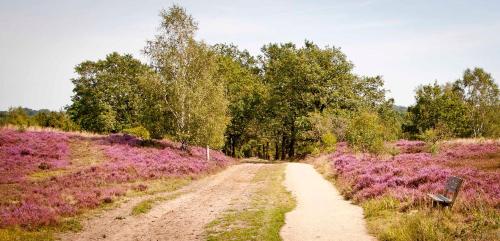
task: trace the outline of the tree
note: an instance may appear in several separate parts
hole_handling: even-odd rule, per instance
[[[86,61],[76,66],[75,71],[79,76],[71,81],[75,86],[73,90],[72,105],[68,107],[68,112],[72,120],[76,122],[82,129],[90,131],[107,133],[108,132],[117,132],[123,129],[133,127],[140,124],[140,117],[142,97],[142,88],[139,87],[139,82],[142,77],[146,75],[151,75],[152,70],[147,66],[135,59],[130,55],[121,55],[115,52],[106,56],[106,60],[90,61]]]
[[[496,136],[500,135],[500,114],[499,90],[491,75],[487,73],[481,68],[476,68],[473,70],[467,69],[462,78],[452,83],[448,83],[441,86],[436,83],[419,87],[416,92],[416,105],[408,107],[408,121],[403,127],[404,131],[414,135],[422,135],[428,130],[434,129],[442,133],[437,133],[441,136],[461,137]]]
[[[456,81],[453,86],[455,91],[459,93],[461,97],[468,105],[471,111],[467,112],[472,124],[473,137],[491,135],[494,131],[495,127],[498,127],[500,116],[498,110],[500,110],[500,92],[498,86],[494,81],[491,75],[483,70],[482,68],[474,68],[473,70],[469,69],[465,70],[462,78]]]
[[[336,126],[347,126],[349,119],[350,113],[370,109],[376,109],[385,102],[385,90],[381,88],[383,84],[382,77],[359,77],[352,73],[353,65],[339,49],[332,47],[320,48],[312,42],[306,41],[304,47],[297,49],[293,43],[279,44],[270,44],[263,47],[262,63],[265,83],[269,89],[269,99],[267,103],[267,108],[272,119],[270,129],[274,131],[276,153],[275,158],[295,157],[296,147],[300,147],[300,154],[306,154],[307,150],[311,150],[308,145],[315,146],[318,142],[318,136],[311,138],[311,133],[317,133],[317,118],[310,114],[317,112],[320,116],[327,113],[329,119],[332,123],[332,129]],[[330,131],[333,137],[336,130]],[[346,133],[340,133],[342,139]]]
[[[163,115],[167,117],[162,125],[168,134],[182,143],[183,148],[187,148],[188,144],[205,145],[220,147],[224,144],[224,132],[229,119],[227,115],[227,102],[224,90],[224,83],[215,78],[217,72],[216,55],[205,43],[194,41],[194,35],[197,29],[197,24],[189,14],[181,7],[175,5],[167,10],[162,10],[160,14],[161,22],[159,33],[154,39],[147,42],[144,53],[150,57],[151,64],[159,74],[162,86],[161,90]]]
[[[441,131],[450,132],[451,136],[464,137],[470,136],[470,120],[464,113],[468,113],[468,108],[455,91],[448,85],[441,86],[436,83],[432,85],[425,85],[418,88],[416,92],[416,104],[407,108],[410,114],[411,124],[415,127],[405,127],[409,130],[413,130],[413,134],[421,134],[430,129],[434,129],[439,128]]]
[[[10,107],[8,111],[6,117],[6,124],[10,124],[18,126],[22,129],[23,129],[32,125],[32,122],[25,108],[19,107]]]
[[[229,104],[228,108],[231,119],[226,130],[225,136],[226,140],[224,149],[226,154],[237,157],[240,157],[246,154],[260,153],[261,158],[267,158],[269,155],[267,136],[264,126],[265,110],[263,109],[266,96],[266,88],[259,75],[259,69],[257,65],[257,61],[246,51],[240,51],[233,45],[218,44],[212,47],[217,54],[217,78],[225,83],[225,91]],[[258,145],[244,145],[252,141]],[[264,151],[260,145],[264,145]]]

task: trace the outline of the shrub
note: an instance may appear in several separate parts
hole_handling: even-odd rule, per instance
[[[346,138],[348,143],[357,151],[366,151],[378,154],[384,151],[384,127],[381,122],[377,114],[366,112],[362,112],[354,118],[351,122],[348,127]]]
[[[330,132],[327,132],[321,136],[321,143],[324,151],[330,152],[335,150],[335,145],[336,147],[337,140],[334,134]]]
[[[107,203],[111,203],[131,188],[141,191],[147,190],[147,186],[139,184],[138,186],[130,185],[134,182],[166,178],[190,178],[216,170],[230,164],[232,160],[216,150],[211,151],[211,161],[205,161],[205,148],[192,146],[190,154],[180,149],[180,144],[169,142],[165,140],[159,141],[152,147],[143,147],[140,139],[127,135],[93,136],[81,136],[77,134],[45,131],[39,132],[30,131],[20,132],[3,127],[0,132],[0,182],[6,188],[0,188],[0,229],[17,227],[26,228],[38,228],[58,223],[64,217],[72,216],[86,209],[91,209]],[[73,151],[80,152],[78,157],[87,156],[102,160],[91,165],[71,165]],[[33,180],[34,175],[61,170],[55,176]],[[84,150],[73,148],[83,142],[90,142],[91,148]]]
[[[148,130],[142,126],[138,126],[136,127],[130,128],[122,130],[123,133],[137,137],[141,138],[144,140],[150,139],[150,134]]]

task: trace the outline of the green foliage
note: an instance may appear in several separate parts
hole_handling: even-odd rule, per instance
[[[72,97],[73,104],[68,108],[68,113],[73,121],[85,130],[103,133],[112,132],[118,132],[124,129],[137,125],[141,122],[141,105],[144,98],[143,88],[138,85],[148,79],[143,76],[152,75],[152,70],[146,65],[135,59],[130,55],[121,55],[115,52],[106,56],[106,59],[95,61],[85,61],[75,67],[75,71],[79,76],[71,81],[75,86],[73,90],[74,94]]]
[[[160,126],[171,136],[182,143],[185,148],[188,144],[203,145],[209,145],[213,147],[221,147],[224,143],[224,134],[229,118],[227,114],[227,108],[228,102],[225,96],[224,82],[220,81],[216,78],[217,70],[216,55],[205,43],[194,40],[194,35],[197,29],[197,24],[189,14],[181,7],[175,5],[166,11],[161,12],[161,19],[160,32],[155,39],[148,42],[144,52],[150,57],[152,66],[157,70],[161,81],[161,87],[154,90],[152,95],[160,97],[161,102],[159,108],[162,115],[166,116]]]
[[[266,87],[258,74],[260,70],[257,66],[257,60],[246,51],[239,51],[236,46],[232,45],[217,44],[212,48],[217,54],[217,78],[225,83],[225,88],[226,96],[229,102],[228,109],[231,119],[227,127],[225,134],[225,152],[230,155],[240,157],[245,153],[258,153],[259,141],[263,146],[268,140],[265,125],[265,114]],[[269,154],[259,153],[264,157]],[[252,140],[254,144],[248,145]],[[266,149],[265,152],[270,151]]]
[[[462,99],[467,105],[469,111],[465,113],[470,120],[472,130],[472,134],[474,137],[483,136],[494,136],[499,133],[494,129],[498,130],[498,125],[500,117],[500,113],[498,111],[500,108],[500,91],[498,86],[495,82],[491,75],[480,68],[474,68],[473,70],[469,69],[465,70],[462,78],[454,82],[453,86],[453,90],[458,93]]]
[[[321,136],[321,143],[324,151],[327,152],[331,152],[335,150],[335,148],[337,141],[335,135],[330,132],[327,132]]]
[[[414,133],[416,134],[425,132],[426,130],[435,128],[440,125],[449,130],[451,136],[465,137],[470,135],[470,122],[466,115],[464,115],[468,110],[468,108],[456,92],[452,90],[450,85],[440,86],[435,83],[431,85],[422,86],[417,90],[416,95],[417,102],[415,106],[409,107],[410,118],[414,126]]]
[[[423,133],[427,130],[437,128],[438,125],[447,130],[449,137],[473,137],[484,136],[495,137],[499,135],[500,113],[497,111],[500,107],[498,86],[490,75],[480,68],[476,68],[473,70],[467,69],[464,73],[463,77],[457,81],[440,86],[436,84],[421,86],[416,93],[416,104],[408,109],[409,113],[407,122],[403,127],[404,131],[412,135],[417,136]]]
[[[263,47],[263,53],[262,62],[264,74],[264,81],[269,89],[269,98],[267,102],[270,120],[268,125],[272,132],[276,148],[275,158],[284,158],[313,151],[318,140],[322,136],[312,135],[308,132],[314,132],[313,127],[307,120],[310,113],[319,112],[335,113],[336,110],[354,111],[360,108],[368,108],[378,106],[384,99],[384,90],[380,88],[383,82],[380,77],[357,77],[352,72],[353,65],[340,50],[334,47],[321,48],[307,40],[302,48],[297,48],[293,43],[279,44],[270,44]],[[295,152],[298,146],[298,153]]]
[[[146,140],[150,139],[150,134],[148,130],[142,126],[137,126],[135,127],[129,128],[122,130],[122,133],[128,134],[134,136],[141,138],[144,140]]]
[[[30,118],[24,108],[20,107],[16,107],[14,108],[9,108],[8,112],[7,113],[5,122],[8,124],[15,125],[22,129],[23,129],[32,125],[32,120],[31,122]]]
[[[348,142],[355,150],[362,151],[366,151],[378,154],[384,152],[384,147],[385,129],[381,122],[380,118],[377,114],[363,111],[355,116],[350,123],[348,128],[348,132],[346,138]]]
[[[390,98],[389,100],[382,102],[378,107],[377,113],[380,118],[381,123],[384,127],[385,131],[385,135],[384,139],[389,141],[398,139],[402,137],[402,133],[403,115],[395,109],[394,100]]]
[[[42,127],[46,127],[55,128],[65,131],[74,131],[79,129],[79,127],[72,121],[67,113],[62,111],[58,112],[54,111],[40,111],[32,117],[35,124]]]
[[[333,129],[332,116],[331,114],[315,112],[310,114],[304,121],[304,125],[307,125],[302,128],[306,130],[299,136],[299,140],[303,140],[299,143],[298,148],[299,153],[310,154],[317,154],[334,151],[336,146],[337,140],[336,136],[332,132]]]
[[[66,112],[62,111],[56,112],[58,111],[40,110],[38,111],[20,107],[14,107],[16,108],[11,108],[5,113],[3,115],[0,120],[0,126],[3,125],[9,124],[17,126],[18,130],[23,131],[28,127],[33,126],[56,128],[61,130],[68,131],[78,130],[79,128],[69,117]]]
[[[462,78],[451,84],[440,86],[436,83],[419,87],[416,93],[416,104],[407,109],[394,105],[394,100],[386,99],[382,76],[358,76],[353,73],[353,65],[339,47],[320,47],[309,40],[299,47],[292,43],[271,43],[262,47],[262,55],[255,57],[245,50],[239,50],[235,45],[219,44],[210,46],[194,38],[199,24],[182,7],[175,5],[160,12],[161,21],[158,34],[145,45],[144,52],[151,62],[146,65],[128,55],[112,53],[104,60],[84,62],[75,67],[78,77],[72,80],[75,85],[73,103],[67,110],[72,120],[83,129],[98,132],[126,132],[146,138],[146,131],[133,128],[140,126],[147,130],[152,138],[161,138],[167,136],[182,143],[185,149],[189,145],[209,145],[214,148],[223,148],[226,154],[234,156],[256,156],[266,159],[285,159],[308,154],[333,151],[336,141],[348,141],[356,150],[380,153],[384,150],[384,142],[404,137],[421,138],[435,144],[437,138],[480,136],[500,136],[499,90],[492,77],[482,69],[466,70]],[[24,123],[22,114],[18,114],[14,122]],[[44,114],[40,114],[38,122],[49,122]],[[48,126],[72,126],[69,124],[46,124]],[[1,122],[8,122],[6,116]]]

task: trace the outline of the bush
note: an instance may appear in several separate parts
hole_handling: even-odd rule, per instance
[[[330,132],[324,133],[321,137],[322,150],[327,152],[331,152],[335,150],[335,145],[336,147],[337,140],[334,134]]]
[[[150,134],[148,130],[142,126],[137,126],[135,127],[122,130],[122,133],[130,135],[141,138],[144,140],[146,140],[150,139]]]
[[[65,131],[72,131],[79,130],[79,126],[74,123],[66,112],[60,111],[61,112],[53,111],[40,111],[32,117],[33,124],[37,125],[41,127],[45,127],[56,128]]]
[[[5,118],[5,120],[6,124],[10,124],[18,126],[19,128],[23,130],[31,125],[29,116],[28,115],[26,111],[21,107],[17,107],[15,108],[9,108],[9,109]]]
[[[310,114],[304,119],[303,119],[300,125],[302,129],[303,128],[307,130],[298,139],[307,140],[300,145],[299,144],[297,149],[297,153],[302,154],[314,154],[312,155],[328,152],[333,152],[337,143],[337,139],[333,131],[334,129],[332,120],[334,115],[327,113],[321,113],[315,112]]]
[[[381,121],[377,114],[368,112],[361,112],[360,114],[354,117],[348,127],[346,135],[346,140],[355,150],[360,151],[366,152],[366,151],[378,154],[382,153],[384,150],[384,141],[385,129],[381,122]]]

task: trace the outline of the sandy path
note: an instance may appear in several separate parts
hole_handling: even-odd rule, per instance
[[[132,207],[145,198],[138,198],[122,205],[118,208],[105,212],[99,217],[91,219],[84,223],[84,231],[77,233],[67,233],[60,237],[64,240],[113,240],[117,241],[138,240],[203,240],[203,227],[208,223],[218,217],[225,209],[236,207],[247,200],[255,187],[251,180],[262,164],[241,164],[229,168],[215,175],[197,181],[179,190],[183,194],[172,200],[156,204],[151,211],[139,216],[130,216]],[[117,219],[117,217],[124,217],[124,219]]]
[[[363,217],[362,208],[344,200],[332,184],[327,181],[309,164],[297,163],[291,163],[287,165],[286,172],[285,186],[293,193],[297,200],[297,207],[291,212],[286,214],[286,223],[280,233],[285,241],[295,240],[299,241],[314,240],[320,240],[339,241],[343,240],[352,241],[376,240],[367,234]]]

